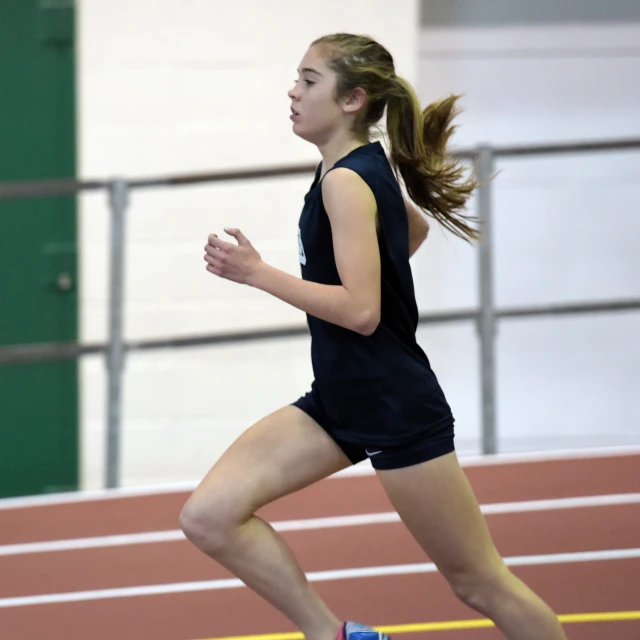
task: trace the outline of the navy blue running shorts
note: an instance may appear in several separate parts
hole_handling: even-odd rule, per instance
[[[354,465],[369,458],[373,467],[378,470],[388,470],[397,469],[414,465],[445,455],[454,451],[454,425],[453,418],[442,425],[438,425],[434,430],[427,430],[424,435],[418,436],[409,443],[398,445],[379,447],[368,447],[363,444],[345,441],[332,432],[330,423],[313,390],[300,398],[292,404],[303,411],[319,424],[338,445]]]

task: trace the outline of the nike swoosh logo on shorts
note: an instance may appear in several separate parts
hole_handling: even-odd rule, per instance
[[[371,452],[366,449],[365,448],[365,453],[369,456],[373,456],[382,453],[382,450],[373,451]]]

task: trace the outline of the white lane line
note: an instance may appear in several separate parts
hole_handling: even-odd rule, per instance
[[[0,557],[64,551],[74,551],[86,549],[95,549],[124,546],[165,542],[171,542],[185,540],[184,534],[179,530],[168,530],[152,532],[72,539],[27,543],[13,544],[0,546]]]
[[[184,534],[179,529],[161,531],[37,542],[4,545],[0,546],[0,556],[24,555],[47,552],[70,551],[166,542],[184,541]],[[485,515],[508,514],[543,511],[634,504],[640,503],[640,493],[605,495],[490,504],[481,505],[481,510]],[[401,518],[394,512],[383,512],[366,514],[315,518],[272,522],[272,526],[279,532],[311,530],[391,523],[399,522]]]
[[[132,587],[15,597],[0,599],[0,608],[12,608],[16,607],[133,597],[240,588],[246,585],[236,578],[205,581],[173,583]],[[503,558],[508,566],[526,566],[606,561],[640,558],[640,548],[609,550],[588,552],[519,556]],[[434,563],[423,563],[359,568],[312,572],[306,574],[309,581],[314,582],[427,573],[436,572]]]
[[[0,510],[111,500],[116,499],[191,492],[198,486],[199,480],[139,486],[123,487],[115,489],[98,489],[22,497],[0,499]],[[636,455],[640,454],[640,445],[621,446],[532,452],[496,454],[472,456],[460,456],[460,464],[464,467],[489,466],[498,466],[510,464],[581,459],[592,459]],[[331,478],[374,475],[374,471],[368,460],[334,474]]]

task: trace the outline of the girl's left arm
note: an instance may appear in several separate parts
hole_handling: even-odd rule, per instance
[[[404,200],[407,211],[409,230],[409,257],[413,255],[426,239],[428,235],[430,227],[425,215],[405,196]]]

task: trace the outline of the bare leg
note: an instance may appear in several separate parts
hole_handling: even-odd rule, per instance
[[[270,525],[254,515],[256,510],[278,498],[299,490],[352,464],[337,445],[314,420],[296,407],[287,406],[264,418],[239,437],[213,467],[186,503],[180,517],[181,526],[186,535],[195,545],[230,571],[289,618],[305,635],[308,640],[333,640],[341,624],[308,582],[304,573],[281,537]]]
[[[509,640],[567,640],[564,632],[552,610],[534,593],[508,570],[495,548],[474,494],[454,452],[430,461],[401,469],[376,472],[399,515],[414,537],[449,582],[454,592],[463,602],[490,618]]]

